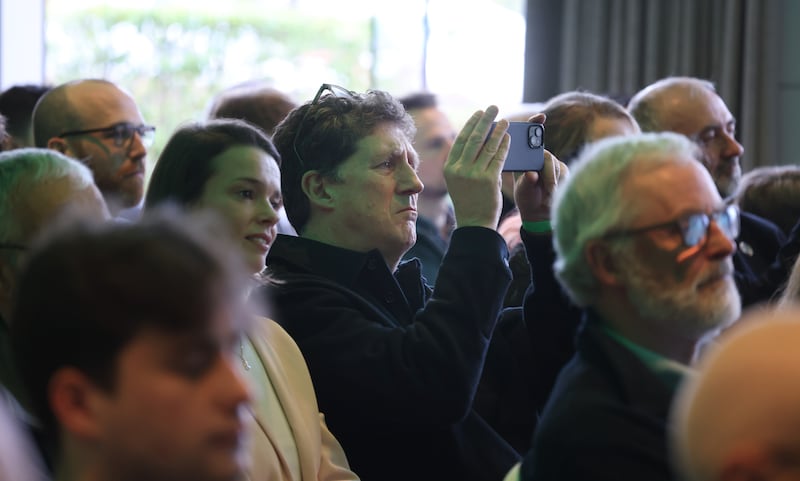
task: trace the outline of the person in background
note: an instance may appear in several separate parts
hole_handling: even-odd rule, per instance
[[[0,382],[24,407],[28,407],[26,395],[19,382],[8,339],[14,296],[24,261],[33,241],[44,228],[56,222],[65,215],[76,212],[89,218],[102,220],[108,218],[109,214],[101,195],[94,184],[91,173],[85,166],[56,152],[44,149],[27,148],[1,153],[0,158],[0,360]]]
[[[429,284],[434,286],[438,273],[439,267],[446,251],[453,228],[453,214],[444,175],[444,166],[455,139],[456,133],[445,113],[440,110],[435,95],[425,92],[421,92],[398,99],[415,122],[416,131],[413,141],[413,145],[419,157],[418,176],[425,187],[419,195],[417,205],[418,216],[416,224],[417,236],[416,242],[402,259],[418,258],[421,262],[423,274]]]
[[[47,92],[38,102],[33,113],[34,140],[37,147],[52,149],[80,161],[89,167],[93,174],[96,185],[101,191],[112,214],[116,217],[123,217],[130,219],[137,218],[143,196],[147,149],[154,139],[155,127],[145,124],[138,106],[130,95],[112,82],[98,79],[84,79],[69,82],[58,86]]]
[[[283,204],[280,186],[279,156],[270,140],[257,128],[241,120],[222,119],[184,125],[175,132],[165,146],[155,167],[145,200],[145,212],[170,201],[190,210],[209,210],[218,214],[221,222],[216,229],[229,233],[233,240],[232,246],[244,259],[254,282],[240,296],[246,299],[254,285],[262,283],[266,256],[276,235],[277,212]],[[305,361],[295,343],[278,324],[268,318],[256,317],[241,340],[238,353],[246,376],[255,388],[255,403],[248,415],[253,421],[250,450],[254,462],[246,471],[250,481],[334,481],[359,479],[350,469],[341,446],[329,431],[317,405],[314,389]]]
[[[0,93],[0,113],[7,118],[7,130],[10,136],[10,149],[35,146],[33,134],[32,116],[35,105],[42,96],[52,88],[45,85],[26,84],[13,86]]]
[[[12,353],[9,331],[12,326],[11,314],[20,274],[34,239],[47,227],[66,218],[84,218],[101,221],[110,217],[102,196],[93,181],[91,173],[84,165],[59,153],[44,149],[22,148],[0,154],[0,383],[7,394],[7,406],[37,442],[44,462],[51,470],[54,456],[52,446],[46,444],[41,436],[41,425],[32,413],[29,397],[20,380],[17,366]]]
[[[789,237],[800,216],[800,166],[794,165],[786,165],[782,166],[762,167],[754,169],[743,175],[734,197],[741,209],[766,219],[776,224]]]

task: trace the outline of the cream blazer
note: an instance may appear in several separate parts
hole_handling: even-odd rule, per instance
[[[359,480],[358,476],[351,472],[343,448],[327,428],[323,416],[319,411],[313,386],[306,363],[297,345],[285,331],[274,320],[258,317],[249,337],[265,368],[283,408],[297,445],[302,481],[324,481]],[[292,479],[285,457],[276,451],[275,433],[270,432],[270,419],[264,419],[264,413],[251,412],[256,421],[251,438],[252,467],[247,474],[250,481],[301,481]]]

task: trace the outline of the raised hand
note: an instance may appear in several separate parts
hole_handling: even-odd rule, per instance
[[[504,120],[499,121],[490,136],[491,125],[498,112],[497,106],[490,106],[484,111],[478,111],[473,114],[457,136],[446,163],[444,173],[447,187],[453,202],[457,227],[480,226],[494,229],[498,221],[502,204],[500,185],[500,174],[510,145],[510,136],[506,134],[508,122]]]

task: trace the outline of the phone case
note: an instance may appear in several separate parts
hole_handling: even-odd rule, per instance
[[[509,151],[503,167],[503,171],[515,172],[536,171],[542,171],[544,164],[544,126],[540,124],[524,122],[510,122],[509,127],[507,131],[511,138]]]

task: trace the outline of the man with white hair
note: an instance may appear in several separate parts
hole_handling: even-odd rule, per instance
[[[35,236],[46,226],[54,222],[67,210],[79,209],[83,215],[104,218],[109,216],[105,203],[93,180],[91,172],[82,164],[54,151],[28,148],[0,154],[0,361],[0,382],[16,396],[20,396],[7,343],[7,332],[12,304],[12,299],[23,258]]]
[[[673,407],[670,433],[676,469],[686,481],[744,481],[748,480],[771,481],[800,479],[800,410],[800,351],[796,348],[800,342],[800,309],[794,308],[775,311],[757,311],[745,318],[705,355],[696,375],[681,387]]]
[[[33,240],[45,227],[55,222],[67,212],[73,212],[89,218],[107,219],[109,215],[107,208],[88,168],[78,162],[52,150],[25,148],[0,154],[0,386],[7,391],[6,401],[9,408],[19,420],[30,423],[28,398],[21,385],[10,348],[9,332],[12,303],[24,261]]]
[[[556,191],[553,206],[553,240],[556,253],[555,274],[573,302],[584,309],[584,318],[577,334],[577,352],[561,372],[540,419],[532,447],[519,470],[521,480],[672,480],[666,448],[666,417],[674,390],[691,362],[700,341],[736,320],[740,312],[740,299],[733,280],[731,256],[736,248],[733,241],[738,231],[738,210],[722,201],[708,172],[695,160],[695,147],[684,137],[664,132],[603,140],[591,146],[572,167],[572,173]]]

